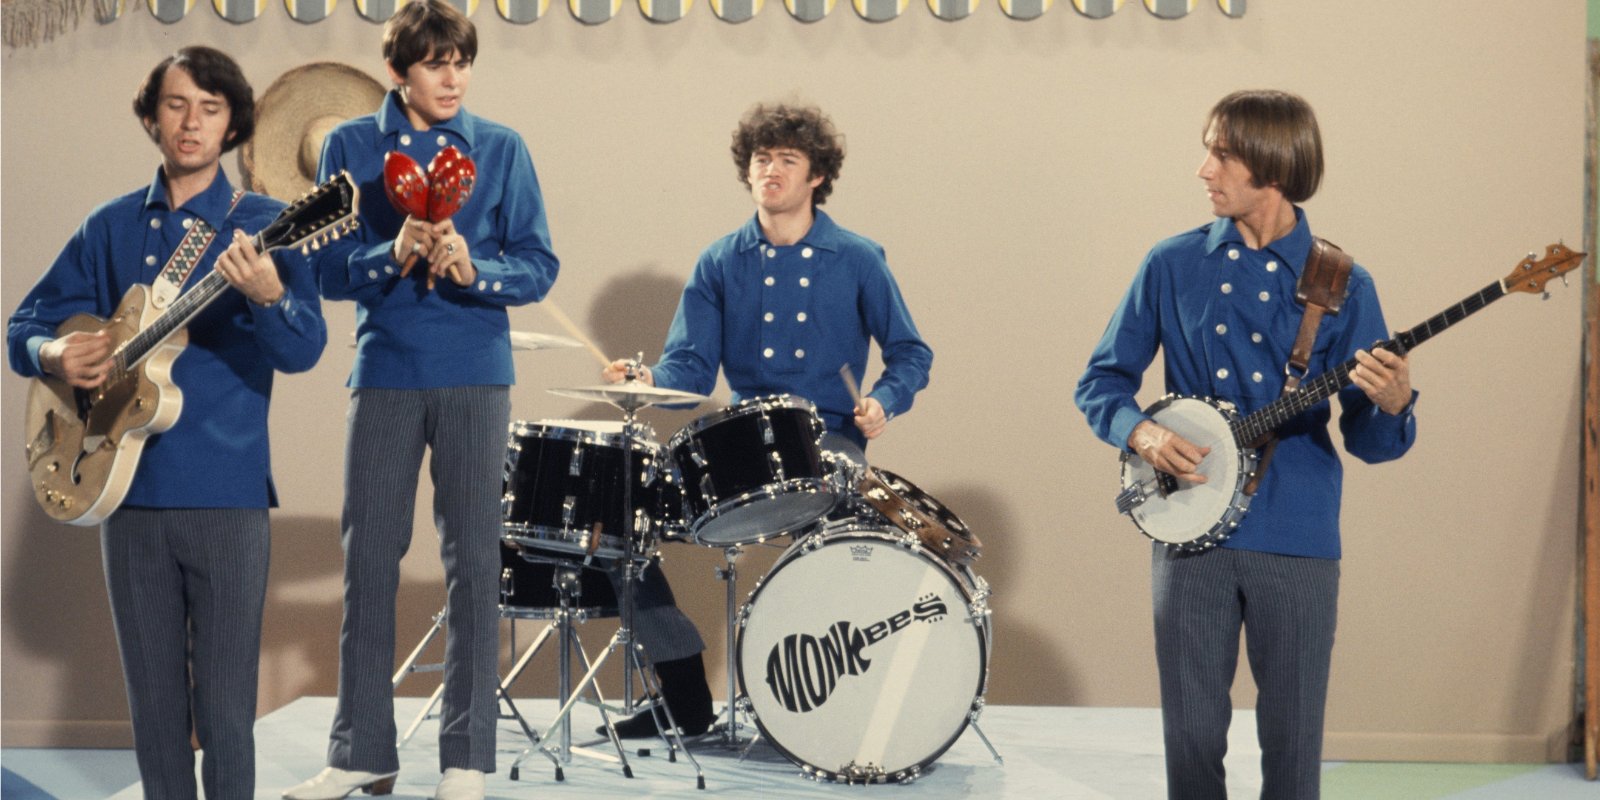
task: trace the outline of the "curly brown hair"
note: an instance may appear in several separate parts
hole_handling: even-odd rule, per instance
[[[804,153],[810,161],[810,178],[823,177],[822,182],[812,191],[812,207],[822,205],[833,189],[833,181],[838,178],[844,157],[843,137],[838,133],[830,119],[814,106],[799,106],[758,104],[744,115],[732,137],[731,152],[741,183],[750,189],[749,170],[752,156],[758,151],[779,148],[793,148]]]

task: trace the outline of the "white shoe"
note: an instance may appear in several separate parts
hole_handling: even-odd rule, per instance
[[[287,800],[340,800],[358,789],[372,795],[387,795],[392,792],[397,772],[379,773],[345,770],[329,766],[325,768],[314,777],[283,792],[281,796]]]
[[[446,768],[434,796],[435,800],[483,800],[485,793],[485,773],[477,770],[454,768]]]

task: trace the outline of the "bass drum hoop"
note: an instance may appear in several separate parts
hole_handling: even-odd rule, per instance
[[[966,565],[950,563],[923,547],[915,536],[899,531],[885,521],[882,527],[872,523],[852,520],[830,524],[824,532],[811,534],[791,545],[759,582],[738,614],[738,634],[735,646],[735,661],[743,703],[757,727],[771,746],[811,778],[846,783],[903,783],[915,780],[927,766],[938,760],[965,732],[972,721],[972,711],[981,707],[986,694],[992,631],[986,618],[963,621],[976,628],[978,651],[978,682],[971,700],[954,731],[927,755],[912,764],[865,779],[811,763],[793,751],[769,730],[751,701],[746,677],[744,652],[746,627],[752,610],[756,608],[763,590],[781,570],[821,547],[839,542],[859,541],[892,546],[906,551],[937,569],[956,586],[966,604],[952,612],[967,616],[975,595],[980,591],[981,579],[976,579]]]

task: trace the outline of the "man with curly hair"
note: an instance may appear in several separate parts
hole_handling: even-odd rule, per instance
[[[911,409],[914,395],[927,385],[933,354],[917,330],[878,243],[842,228],[819,208],[831,193],[845,157],[841,139],[831,120],[815,107],[759,104],[747,112],[733,136],[731,151],[739,178],[752,195],[757,213],[740,228],[711,244],[701,256],[684,290],[659,363],[640,368],[640,380],[653,385],[708,395],[715,388],[719,367],[727,377],[734,400],[785,393],[811,400],[827,429],[822,446],[864,464],[866,441],[882,436],[890,419]],[[685,735],[703,732],[713,719],[697,633],[674,604],[658,567],[651,566],[637,594],[636,630],[660,677],[664,696]],[[840,377],[841,365],[847,365],[858,386],[864,376],[871,340],[878,341],[885,370],[858,406]],[[656,725],[643,713],[616,726],[622,736],[653,736]],[[606,381],[622,381],[629,363],[617,360],[602,372]]]

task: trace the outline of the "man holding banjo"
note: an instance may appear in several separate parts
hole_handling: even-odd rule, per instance
[[[1339,510],[1342,469],[1329,434],[1330,405],[1322,402],[1281,424],[1262,464],[1224,465],[1226,424],[1214,441],[1191,441],[1160,424],[1134,401],[1144,372],[1161,350],[1168,393],[1216,398],[1246,414],[1275,400],[1286,388],[1286,376],[1319,375],[1353,357],[1352,384],[1339,392],[1344,449],[1369,464],[1392,460],[1408,451],[1416,435],[1407,358],[1382,349],[1362,350],[1388,335],[1370,273],[1342,257],[1343,271],[1322,264],[1341,261],[1338,250],[1314,238],[1299,204],[1314,195],[1324,169],[1320,135],[1312,109],[1301,97],[1274,91],[1243,91],[1224,97],[1211,111],[1202,138],[1208,154],[1198,171],[1218,220],[1162,241],[1150,251],[1090,359],[1075,398],[1097,436],[1163,474],[1161,487],[1118,500],[1124,511],[1152,496],[1166,497],[1240,474],[1251,479],[1229,511],[1250,512],[1194,542],[1153,544],[1152,581],[1157,659],[1160,674],[1169,798],[1226,798],[1223,763],[1241,626],[1248,632],[1248,656],[1259,691],[1257,710],[1265,798],[1316,798],[1319,793],[1323,716],[1335,626],[1340,553]],[[1327,316],[1302,327],[1306,309],[1295,298],[1308,292],[1328,300]],[[1339,274],[1331,290],[1316,295],[1316,282],[1323,274]]]

